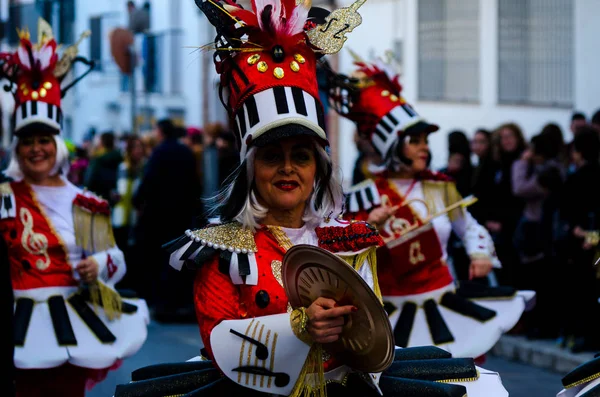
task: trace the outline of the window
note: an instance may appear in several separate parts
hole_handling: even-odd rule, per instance
[[[117,72],[118,68],[112,57],[109,38],[111,31],[120,25],[119,14],[117,13],[108,13],[90,18],[90,27],[91,35],[89,39],[90,51],[90,57],[95,63],[94,71],[111,72]]]
[[[418,98],[424,100],[443,101],[476,102],[479,98],[479,0],[418,0]]]
[[[53,32],[58,43],[64,45],[73,43],[73,30],[75,11],[74,0],[36,0],[35,2],[27,3],[10,2],[9,7],[9,19],[7,23],[7,35],[9,44],[16,45],[19,39],[16,29],[28,29],[35,41],[37,37],[37,30],[38,18],[43,17],[53,28]]]
[[[90,20],[90,29],[91,33],[90,42],[90,57],[95,63],[95,71],[102,71],[102,17],[92,17]]]
[[[573,0],[501,0],[499,4],[498,16],[499,40],[499,60],[498,81],[499,103],[571,107],[573,102],[573,42],[574,38],[573,25]]]

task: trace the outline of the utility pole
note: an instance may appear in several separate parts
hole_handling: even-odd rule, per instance
[[[131,100],[131,135],[138,135],[137,116],[136,111],[137,107],[136,98],[136,62],[135,39],[129,48],[131,64],[130,90]]]

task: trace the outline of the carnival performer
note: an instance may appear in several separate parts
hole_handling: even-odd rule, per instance
[[[77,57],[77,46],[66,48],[59,60],[56,43],[49,24],[40,18],[38,25],[38,43],[33,45],[27,32],[19,32],[20,42],[17,52],[0,54],[1,69],[16,100],[11,158],[5,173],[11,180],[0,184],[0,234],[6,243],[15,302],[14,326],[16,379],[17,397],[38,396],[59,396],[82,397],[89,388],[103,379],[110,370],[118,367],[123,359],[137,352],[146,339],[149,316],[144,300],[123,299],[113,288],[126,272],[123,254],[115,244],[110,225],[110,209],[107,202],[79,189],[67,180],[69,153],[60,132],[62,119],[61,98],[80,78],[60,86],[74,63],[81,61],[92,69],[93,63]]]
[[[234,395],[331,396],[351,395],[418,396],[464,396],[469,388],[470,395],[507,396],[497,374],[475,367],[472,360],[453,359],[447,352],[437,348],[401,349],[396,354],[396,361],[383,373],[370,374],[352,370],[338,354],[321,351],[322,346],[338,340],[349,316],[357,312],[357,306],[340,304],[323,296],[317,298],[307,307],[291,307],[282,276],[284,255],[294,246],[300,244],[320,247],[339,256],[379,295],[375,267],[375,250],[382,242],[377,231],[365,222],[347,222],[339,219],[343,195],[328,152],[328,143],[316,75],[316,43],[323,39],[313,29],[328,35],[326,42],[339,48],[345,39],[333,37],[338,30],[327,33],[320,24],[307,24],[308,9],[304,3],[285,1],[252,2],[252,11],[230,4],[203,2],[199,6],[217,28],[217,43],[223,43],[217,61],[222,88],[228,91],[226,107],[230,110],[240,147],[241,166],[232,174],[218,198],[215,210],[220,221],[203,229],[191,230],[165,246],[171,254],[170,264],[177,269],[187,266],[197,268],[194,290],[195,304],[206,360],[151,366],[134,371],[131,383],[117,386],[115,397],[182,394],[200,396]],[[351,22],[347,14],[337,13],[341,23]],[[228,46],[235,41],[237,50]]]
[[[463,200],[453,181],[444,175],[429,170],[431,155],[428,144],[428,135],[438,130],[438,126],[428,123],[402,98],[399,78],[390,62],[380,60],[369,64],[355,55],[357,69],[351,77],[330,71],[330,101],[341,115],[355,122],[361,135],[369,139],[382,160],[382,165],[373,169],[369,179],[346,190],[345,219],[364,220],[377,227],[386,244],[378,250],[378,277],[385,307],[393,326],[396,345],[403,347],[430,345],[440,346],[456,357],[479,357],[493,347],[503,333],[508,331],[516,324],[534,292],[520,292],[504,287],[491,288],[482,284],[468,281],[456,283],[447,264],[447,245],[451,232],[455,232],[461,239],[471,259],[469,274],[470,279],[486,277],[494,266],[500,267],[489,233],[464,209],[471,199]]]

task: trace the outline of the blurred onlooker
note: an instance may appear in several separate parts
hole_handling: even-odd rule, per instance
[[[555,304],[555,291],[557,284],[553,273],[542,279],[540,275],[552,268],[555,264],[549,254],[547,243],[550,237],[544,227],[544,214],[553,210],[547,204],[547,200],[557,193],[563,182],[565,174],[565,169],[559,158],[563,147],[562,139],[557,139],[557,134],[549,133],[546,127],[542,132],[532,138],[531,147],[524,151],[522,157],[514,163],[512,171],[513,189],[515,196],[522,198],[525,203],[523,213],[515,231],[514,238],[515,247],[519,256],[519,270],[515,274],[515,286],[521,289],[527,289],[536,291],[536,305],[532,312],[527,314],[529,321],[527,332],[530,337],[541,338],[557,338],[559,330],[553,314],[553,308]]]
[[[175,270],[168,265],[168,256],[161,246],[182,234],[183,231],[196,226],[195,222],[201,213],[200,186],[195,169],[196,161],[192,150],[179,141],[179,131],[168,118],[157,122],[154,132],[158,143],[147,162],[142,180],[133,200],[133,204],[139,211],[135,232],[136,249],[144,269],[138,284],[144,288],[140,292],[154,310],[155,319],[162,321],[178,320],[182,319],[191,320],[196,317],[193,310],[192,289],[193,274],[184,269],[180,272]]]
[[[79,187],[84,187],[85,176],[90,162],[88,151],[84,147],[78,146],[75,149],[75,153],[73,157],[67,178],[70,182]]]
[[[188,127],[185,135],[181,138],[181,142],[191,149],[196,159],[196,166],[195,168],[197,172],[199,180],[203,182],[203,171],[204,167],[203,160],[203,133],[202,129],[195,127]]]
[[[86,188],[107,200],[113,205],[115,204],[111,199],[111,193],[116,189],[117,171],[119,166],[123,159],[121,152],[116,146],[116,135],[112,132],[105,132],[100,135],[98,145],[95,149],[91,158],[85,177],[84,184]]]
[[[564,223],[565,236],[559,255],[563,261],[563,268],[559,269],[561,280],[561,289],[560,312],[557,317],[564,320],[563,336],[574,338],[572,349],[575,353],[583,351],[598,351],[600,347],[600,330],[595,320],[598,316],[598,293],[594,262],[598,246],[598,234],[600,230],[600,191],[596,186],[600,180],[600,167],[598,160],[600,153],[600,138],[596,129],[588,126],[580,128],[574,138],[571,155],[576,168],[575,172],[568,176],[561,194],[560,207],[561,219]]]
[[[471,160],[471,152],[469,140],[464,132],[459,130],[456,130],[449,133],[448,138],[448,166],[440,171],[452,177],[455,181],[458,192],[464,197],[468,196],[471,192],[472,176],[473,168]]]
[[[219,155],[219,186],[221,186],[226,179],[238,166],[240,162],[239,153],[235,146],[235,136],[233,132],[229,130],[225,130],[216,140],[216,145]]]
[[[552,123],[547,123],[543,128],[540,134],[548,137],[548,144],[550,147],[551,153],[548,154],[553,158],[561,162],[565,166],[567,166],[569,162],[569,155],[567,150],[567,146],[564,140],[564,136],[561,128],[558,124]]]
[[[598,109],[593,115],[590,121],[591,126],[594,127],[600,134],[600,109]]]
[[[587,125],[587,120],[585,115],[581,112],[574,112],[571,117],[570,130],[572,133],[574,137],[579,127],[582,127]]]
[[[471,187],[471,192],[478,200],[467,209],[480,224],[485,225],[490,218],[490,213],[494,202],[493,198],[494,192],[494,180],[497,170],[497,165],[492,156],[492,135],[490,131],[480,128],[475,133],[471,141],[471,150],[477,159],[477,163],[473,171],[473,175]]]
[[[527,146],[521,129],[516,123],[508,123],[502,125],[495,130],[492,136],[492,155],[498,166],[494,180],[494,186],[492,198],[493,203],[490,207],[489,218],[485,225],[490,232],[494,241],[497,253],[502,265],[498,275],[500,284],[513,285],[513,273],[518,267],[518,259],[513,243],[513,235],[517,224],[521,216],[523,208],[523,200],[515,196],[512,189],[512,165],[519,158]]]
[[[220,187],[220,174],[219,151],[216,145],[216,141],[218,137],[223,135],[227,130],[225,126],[219,122],[214,122],[206,125],[204,129],[203,150],[203,197],[206,198],[213,197],[218,191]]]
[[[454,179],[458,191],[463,197],[468,196],[471,192],[472,168],[470,143],[465,133],[459,130],[455,130],[450,132],[447,138],[448,146],[448,158],[447,167],[439,170]],[[465,280],[469,278],[469,268],[471,260],[465,249],[462,239],[452,232],[449,240],[447,249],[449,258],[449,264],[454,273],[455,277],[459,280]]]
[[[118,168],[116,188],[112,198],[115,203],[112,212],[112,223],[116,242],[118,246],[124,253],[128,269],[127,273],[118,286],[123,287],[139,290],[138,284],[140,279],[139,275],[141,271],[140,264],[136,259],[133,250],[134,241],[133,230],[137,220],[137,213],[133,205],[133,197],[141,181],[145,160],[144,146],[142,140],[136,136],[130,136],[127,141],[125,148],[124,160],[121,163]]]
[[[358,153],[354,166],[352,180],[352,185],[358,184],[367,178],[370,173],[368,167],[374,164],[378,165],[381,160],[371,143],[370,140],[363,137],[355,130],[354,136],[354,140]]]
[[[146,132],[148,133],[141,134],[141,139],[144,146],[145,157],[148,158],[150,157],[154,149],[157,145],[158,144],[157,139],[155,134],[151,132]]]

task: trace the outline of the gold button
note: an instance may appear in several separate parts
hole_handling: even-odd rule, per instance
[[[26,96],[29,94],[29,90],[25,88],[24,90],[23,88],[23,95]]]
[[[260,55],[258,54],[254,54],[249,57],[248,56],[247,62],[249,65],[253,65],[257,63],[260,58]]]
[[[398,97],[396,95],[392,95],[391,94],[390,99],[392,102],[396,102],[398,101]]]
[[[390,92],[388,90],[384,90],[381,92],[381,96],[386,97],[390,95]]]
[[[41,88],[39,92],[40,92],[40,96],[43,98],[46,97],[47,93],[47,90],[45,88]]]
[[[258,71],[262,73],[266,72],[268,70],[268,66],[266,62],[262,61],[258,63],[257,66]]]
[[[284,76],[284,72],[282,68],[280,67],[276,67],[273,71],[273,75],[278,79],[282,79]]]
[[[37,100],[39,97],[39,95],[37,91],[33,91],[31,95],[32,99]]]
[[[290,64],[290,67],[292,71],[297,72],[300,70],[300,66],[299,65],[296,61],[292,61]]]
[[[303,64],[305,63],[305,58],[300,54],[296,54],[295,53],[294,58],[298,63]]]
[[[53,88],[51,87],[53,86],[51,82],[45,82],[43,86],[45,87],[43,88],[49,89]]]

